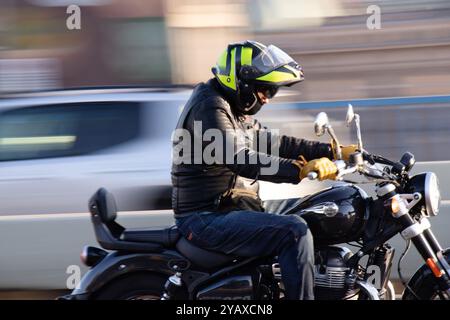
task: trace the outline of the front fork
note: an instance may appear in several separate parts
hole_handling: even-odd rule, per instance
[[[392,197],[392,201],[396,201],[398,205],[392,213],[395,219],[397,218],[403,230],[401,233],[402,237],[406,240],[411,240],[433,274],[445,298],[450,300],[450,268],[443,254],[443,250],[430,228],[431,226],[427,218],[423,218],[420,223],[414,220],[409,214],[408,203],[397,194]]]

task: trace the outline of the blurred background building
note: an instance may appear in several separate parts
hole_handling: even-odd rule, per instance
[[[280,0],[126,0],[3,0],[0,5],[0,93],[69,87],[110,85],[193,84],[211,77],[210,68],[229,42],[254,39],[266,44],[273,43],[285,50],[301,62],[305,70],[307,81],[293,89],[292,100],[325,100],[395,96],[436,95],[448,93],[450,76],[450,2],[445,0],[326,0],[304,1]],[[81,30],[68,30],[66,20],[72,15],[65,10],[72,4],[79,5],[81,12]],[[367,27],[367,21],[372,13],[366,10],[371,5],[377,5],[381,11],[381,28],[372,30]]]

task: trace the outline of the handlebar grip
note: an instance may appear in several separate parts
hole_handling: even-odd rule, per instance
[[[318,178],[318,174],[315,172],[309,172],[307,175],[308,179],[311,180],[316,180]]]

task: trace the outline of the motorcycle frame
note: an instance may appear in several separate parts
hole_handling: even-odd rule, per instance
[[[382,213],[377,213],[371,212],[371,214],[375,214],[386,222],[387,221],[387,227],[380,233],[375,235],[371,238],[366,240],[360,250],[349,259],[348,264],[351,268],[357,268],[360,261],[363,256],[373,254],[379,247],[384,245],[387,241],[415,223],[414,218],[408,213],[398,218],[392,218],[392,212],[385,207]],[[442,291],[448,292],[450,288],[450,268],[444,256],[447,251],[443,250],[431,229],[432,228],[427,228],[421,233],[411,238],[412,241],[416,249],[424,260],[426,262],[429,258],[434,259],[436,263],[440,265],[441,269],[444,273],[439,277],[435,277],[436,282]],[[379,199],[378,201],[384,201],[384,199]]]
[[[70,295],[66,297],[72,300],[86,300],[91,298],[107,284],[125,275],[129,275],[135,273],[149,273],[158,274],[168,278],[176,272],[170,268],[170,261],[184,259],[180,254],[173,250],[166,250],[160,253],[135,253],[115,251],[105,256],[100,262],[87,272],[79,284]],[[176,299],[195,299],[199,289],[211,282],[218,281],[223,277],[232,273],[244,273],[252,276],[254,281],[255,293],[263,278],[269,281],[275,281],[275,278],[269,276],[268,272],[271,272],[271,264],[261,258],[252,257],[230,266],[220,269],[215,272],[211,273],[206,270],[199,268],[192,267],[182,272],[183,288],[181,295],[173,298]],[[260,269],[261,266],[268,266],[267,273]]]

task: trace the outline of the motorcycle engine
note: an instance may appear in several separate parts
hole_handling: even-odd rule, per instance
[[[329,246],[317,251],[315,257],[315,299],[320,300],[340,300],[355,294],[356,275],[352,274],[350,268],[346,266],[346,261],[351,257],[352,253],[348,248],[337,246]]]

